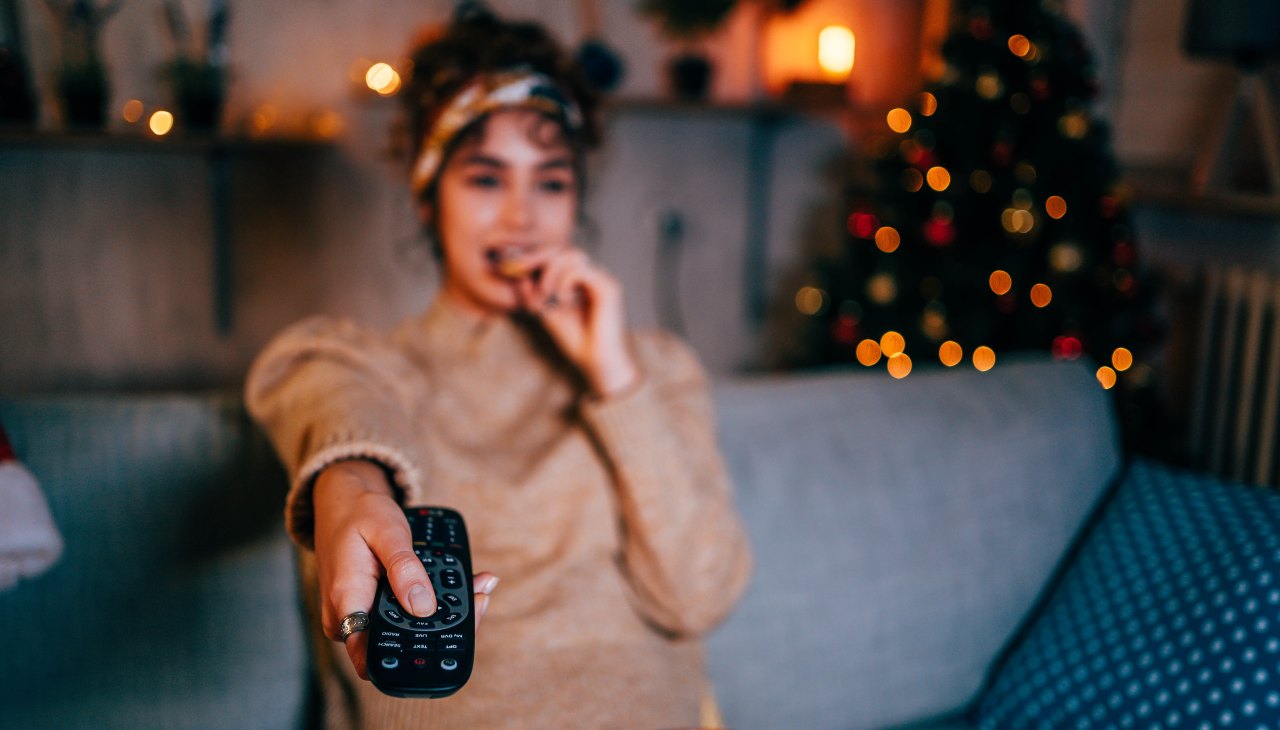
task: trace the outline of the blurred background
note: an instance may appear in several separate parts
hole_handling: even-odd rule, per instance
[[[1217,21],[1191,0],[832,0],[782,1],[492,0],[499,15],[541,21],[584,60],[606,94],[606,141],[593,162],[587,208],[594,254],[624,282],[631,320],[682,332],[714,373],[838,366],[879,368],[889,379],[926,367],[988,367],[1007,351],[1033,349],[1098,360],[1100,387],[1117,388],[1134,448],[1210,455],[1232,431],[1270,434],[1249,450],[1274,452],[1280,329],[1274,272],[1280,269],[1280,185],[1271,104],[1273,37],[1256,37],[1247,2]],[[448,1],[0,0],[0,391],[163,390],[238,386],[254,354],[284,325],[313,313],[341,314],[386,327],[427,306],[439,277],[417,226],[406,180],[396,94],[412,38],[456,9]],[[967,280],[990,301],[960,296]],[[1000,196],[982,222],[982,196]],[[1239,405],[1257,400],[1263,409],[1239,416]],[[1200,39],[1191,30],[1225,28]]]

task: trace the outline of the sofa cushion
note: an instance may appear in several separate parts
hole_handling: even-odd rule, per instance
[[[1081,522],[1120,466],[1111,402],[1087,365],[1007,357],[991,372],[918,370],[902,381],[871,372],[758,378],[720,384],[716,391],[722,446],[735,483],[736,497],[757,558],[753,583],[737,610],[708,641],[708,668],[727,723],[734,728],[804,727],[808,729],[882,727],[961,710],[977,694],[988,666],[1025,616]]]
[[[251,727],[296,728],[306,719],[308,657],[299,608],[292,550],[281,525],[285,477],[270,450],[244,414],[236,395],[208,396],[59,396],[0,399],[0,418],[13,439],[15,449],[41,483],[66,546],[61,560],[47,573],[0,594],[0,625],[9,627],[0,659],[0,727],[117,728]]]
[[[979,706],[976,720],[984,728],[1062,727],[1277,727],[1280,723],[1280,491],[1226,482],[1137,460],[1072,560],[1041,612],[1000,667]]]

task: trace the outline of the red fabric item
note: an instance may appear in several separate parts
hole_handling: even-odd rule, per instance
[[[0,424],[0,463],[17,460],[6,433],[5,432],[2,424]]]

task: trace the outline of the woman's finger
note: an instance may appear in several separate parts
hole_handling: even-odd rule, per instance
[[[419,617],[431,616],[437,609],[435,592],[428,575],[413,547],[411,533],[406,519],[401,514],[400,519],[381,521],[376,529],[364,538],[382,565],[390,585],[400,605],[413,615]]]
[[[347,653],[358,676],[364,680],[368,680],[366,660],[366,653],[368,638],[367,631],[360,631],[352,634],[344,643]]]
[[[491,594],[496,587],[499,581],[498,577],[489,572],[483,572],[473,575],[473,584],[475,591],[473,598],[475,609],[475,624],[477,628],[487,610],[491,599]]]

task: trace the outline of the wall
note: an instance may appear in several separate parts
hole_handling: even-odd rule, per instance
[[[363,59],[396,58],[417,26],[444,17],[453,3],[442,0],[388,0],[374,4],[345,0],[234,2],[230,51],[235,72],[228,118],[241,121],[269,102],[279,115],[272,133],[299,133],[326,111],[342,122],[334,143],[309,153],[243,152],[233,157],[234,328],[222,335],[213,326],[209,159],[199,153],[2,144],[0,155],[0,390],[127,387],[154,388],[236,383],[256,350],[282,325],[313,312],[346,314],[384,326],[426,305],[435,289],[436,271],[417,234],[400,168],[385,157],[386,130],[394,117],[394,104],[359,93],[348,74]],[[839,230],[839,210],[823,171],[844,143],[837,122],[794,117],[768,133],[748,114],[631,107],[610,114],[611,139],[595,160],[589,214],[599,229],[597,256],[624,281],[631,318],[642,326],[663,321],[657,226],[662,213],[679,213],[687,229],[676,281],[687,336],[715,372],[749,368],[762,360],[760,331],[746,313],[741,270],[751,212],[749,166],[753,149],[769,161],[765,283],[774,299],[813,230]],[[1103,97],[1116,122],[1116,147],[1122,159],[1179,160],[1198,137],[1208,92],[1222,88],[1222,70],[1182,60],[1177,49],[1181,19],[1166,0],[1071,0],[1066,5],[1095,43],[1104,79],[1118,79],[1119,91]],[[898,101],[914,88],[919,1],[811,2],[849,14],[859,38],[856,78],[864,110]],[[167,101],[156,71],[169,53],[157,2],[129,1],[107,27],[103,46],[112,69],[114,110],[134,96],[154,106]],[[633,12],[633,0],[603,1],[604,35],[627,59],[624,98],[652,98],[663,94],[662,61],[670,46]],[[720,65],[713,97],[726,102],[746,102],[760,94],[760,20],[748,5],[708,45]],[[40,1],[19,0],[44,102],[43,126],[56,129],[51,76],[57,54]],[[581,35],[577,1],[501,0],[491,4],[506,15],[540,19],[569,44]],[[1204,252],[1186,237],[1198,229],[1165,217],[1142,222],[1154,251]],[[1274,245],[1275,227],[1262,224],[1245,243],[1269,236]],[[204,3],[183,0],[192,12]]]

